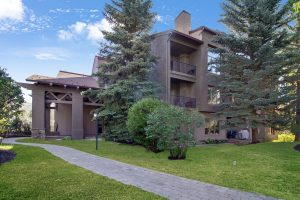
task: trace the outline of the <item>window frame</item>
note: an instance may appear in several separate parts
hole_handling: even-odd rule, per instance
[[[211,134],[216,135],[220,134],[220,120],[213,119],[209,118],[210,119],[206,119],[205,122],[205,135],[210,135],[208,134],[213,135]],[[208,127],[209,122],[210,123],[212,123],[212,126],[210,127]],[[213,130],[212,132],[210,131]]]

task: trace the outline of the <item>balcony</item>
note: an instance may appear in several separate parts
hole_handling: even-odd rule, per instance
[[[171,95],[171,104],[177,106],[187,108],[196,108],[196,98],[193,98],[181,96],[177,96]]]
[[[174,71],[182,73],[193,76],[196,76],[196,66],[189,64],[173,60],[171,60],[171,70]]]

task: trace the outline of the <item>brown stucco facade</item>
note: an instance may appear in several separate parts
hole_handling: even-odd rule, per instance
[[[214,37],[219,33],[206,27],[202,26],[193,30],[191,28],[191,16],[187,11],[182,11],[175,20],[175,29],[155,34],[152,44],[152,52],[157,58],[156,72],[159,76],[159,82],[163,89],[162,99],[167,102],[174,105],[184,107],[187,109],[195,109],[205,116],[207,120],[205,127],[199,128],[195,133],[195,138],[197,142],[209,139],[227,140],[227,130],[219,130],[220,123],[226,119],[215,119],[213,114],[218,110],[218,103],[211,101],[209,95],[209,91],[214,89],[215,83],[215,79],[218,74],[212,69],[210,69],[209,62],[210,54],[209,56],[210,49],[219,48],[213,41]],[[270,134],[269,129],[261,128],[259,136],[262,140],[269,140],[269,138],[274,138],[274,136]],[[215,121],[218,123],[215,131],[211,131],[209,127],[210,121]],[[251,140],[251,132],[250,136],[249,140]]]

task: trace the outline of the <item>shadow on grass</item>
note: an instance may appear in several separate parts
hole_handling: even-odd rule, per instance
[[[0,165],[6,162],[8,162],[12,160],[13,160],[16,155],[13,151],[10,151],[14,148],[13,147],[12,145],[0,145]]]

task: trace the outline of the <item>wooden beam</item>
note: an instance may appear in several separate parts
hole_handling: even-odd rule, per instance
[[[68,101],[58,100],[46,100],[46,103],[51,103],[64,104],[72,104],[72,101]]]
[[[105,106],[103,104],[93,103],[89,103],[85,102],[82,104],[90,106],[95,106],[100,107]]]

